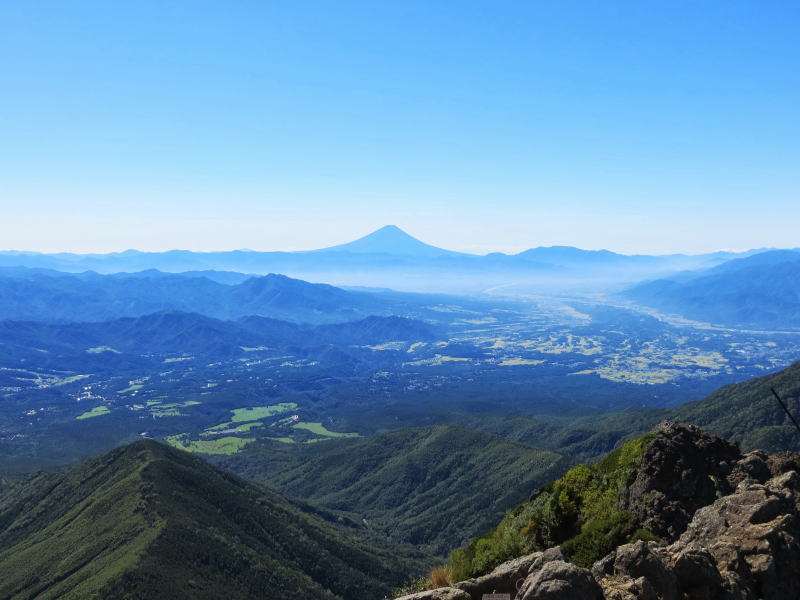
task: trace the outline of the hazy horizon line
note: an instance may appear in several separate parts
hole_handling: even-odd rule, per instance
[[[143,249],[132,247],[116,250],[75,251],[67,249],[53,250],[39,250],[10,248],[0,249],[0,254],[42,255],[51,256],[66,254],[76,256],[109,256],[129,253],[152,254],[164,254],[178,252],[200,254],[231,253],[235,252],[267,254],[275,253],[296,254],[327,250],[332,246],[314,247],[316,248],[284,250],[280,249],[235,248],[201,249],[181,248],[177,247],[158,249]],[[589,252],[607,252],[623,256],[652,256],[656,257],[675,256],[700,256],[721,253],[739,254],[756,251],[783,250],[795,250],[795,247],[769,247],[721,248],[698,252],[677,251],[660,253],[616,251],[606,247],[598,248],[590,248],[566,244],[543,245],[526,247],[514,250],[487,250],[483,252],[477,252],[473,249],[446,248],[430,244],[435,248],[468,256],[485,257],[494,254],[501,254],[507,256],[515,256],[530,250],[557,248],[569,248]],[[353,254],[403,254],[398,252],[357,252],[342,250],[339,251]]]

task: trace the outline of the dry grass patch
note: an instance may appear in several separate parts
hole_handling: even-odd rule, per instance
[[[448,587],[452,585],[452,571],[449,565],[440,565],[433,568],[428,576],[427,589],[434,589],[444,587]]]

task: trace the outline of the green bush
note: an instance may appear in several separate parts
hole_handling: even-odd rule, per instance
[[[635,518],[631,513],[619,509],[621,491],[632,483],[645,451],[654,435],[648,434],[627,443],[595,464],[576,466],[558,480],[542,488],[537,496],[508,512],[498,526],[466,547],[452,551],[449,562],[455,581],[484,574],[499,564],[525,553],[560,545],[567,556],[580,566],[589,566],[618,545],[632,539],[653,539],[653,535],[644,530],[638,530]]]
[[[585,523],[582,529],[581,533],[561,544],[562,551],[577,565],[588,569],[595,562],[607,554],[617,546],[627,541],[630,537],[635,524],[635,517],[628,511],[616,511],[607,518],[595,518]]]

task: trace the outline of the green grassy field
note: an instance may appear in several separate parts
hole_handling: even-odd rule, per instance
[[[121,394],[130,392],[142,389],[143,385],[141,384],[133,384],[128,387],[124,389],[120,390],[117,391],[118,394]]]
[[[64,385],[76,382],[77,381],[91,377],[87,374],[80,374],[72,376],[66,377],[58,381],[55,385]]]
[[[197,453],[227,455],[234,454],[253,441],[253,438],[224,437],[212,440],[190,440],[186,434],[181,434],[173,436],[167,436],[166,441],[174,447],[191,452]]]
[[[76,417],[77,420],[81,420],[101,416],[110,413],[110,409],[105,406],[97,406],[86,412]]]
[[[341,433],[328,430],[322,423],[316,422],[309,423],[298,423],[292,426],[293,428],[306,430],[317,435],[333,438],[348,437],[358,437],[358,433]]]
[[[294,410],[299,406],[293,402],[286,402],[272,405],[238,408],[231,411],[231,417],[229,421],[208,428],[206,431],[215,431],[233,428],[233,424],[255,421]],[[248,429],[239,429],[243,431]]]
[[[290,411],[296,409],[298,405],[292,402],[287,402],[273,405],[252,407],[235,409],[232,412],[231,422],[234,423],[240,422],[253,421]]]

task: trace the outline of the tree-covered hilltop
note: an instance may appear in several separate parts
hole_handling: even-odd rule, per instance
[[[482,430],[535,447],[547,449],[583,461],[597,460],[623,443],[645,433],[662,420],[669,419],[696,425],[739,444],[742,450],[762,449],[769,452],[800,451],[800,435],[770,390],[776,390],[796,419],[800,420],[800,362],[796,362],[785,369],[743,382],[723,386],[702,400],[687,403],[674,408],[627,411],[611,411],[587,417],[574,417],[566,418],[539,416],[533,418],[521,416],[510,417],[457,414],[449,420],[453,423]]]
[[[800,420],[800,361],[783,370],[761,377],[723,387],[701,401],[689,403],[675,409],[673,418],[695,424],[738,443],[745,450],[760,448],[771,452],[783,450],[800,450],[800,434],[772,394],[772,387],[776,390],[796,419]]]
[[[35,597],[43,600],[132,599],[209,599],[253,600],[267,597],[336,599],[379,598],[405,577],[410,567],[401,554],[366,546],[320,518],[335,519],[330,514],[294,505],[280,495],[246,482],[191,455],[151,441],[140,441],[80,464],[62,474],[37,476],[4,492],[0,501],[0,597],[12,600]]]

